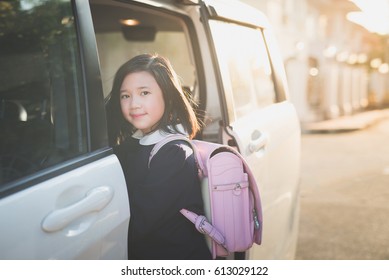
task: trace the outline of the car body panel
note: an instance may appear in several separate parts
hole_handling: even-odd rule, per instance
[[[130,215],[127,191],[123,173],[120,164],[115,156],[111,155],[36,185],[0,200],[1,241],[0,246],[0,259],[125,259],[127,255],[127,248],[126,244],[129,219]],[[94,191],[101,191],[100,196],[94,197],[86,201],[87,195]],[[52,216],[56,213],[61,215]]]

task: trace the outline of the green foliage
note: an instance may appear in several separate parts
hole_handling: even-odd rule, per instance
[[[55,42],[56,38],[62,34],[66,29],[69,24],[63,24],[64,19],[71,18],[70,4],[58,0],[52,1],[26,0],[10,0],[6,1],[0,1],[0,51],[4,53],[13,53],[18,52],[22,49],[32,51],[44,51],[45,46]]]

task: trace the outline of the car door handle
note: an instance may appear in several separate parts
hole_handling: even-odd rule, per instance
[[[251,141],[249,143],[249,149],[252,153],[257,152],[264,149],[268,141],[268,139],[267,135],[257,130],[256,130],[252,133],[251,137]]]
[[[73,221],[85,215],[93,212],[97,212],[101,210],[112,200],[114,192],[112,187],[106,186],[100,186],[89,191],[84,198],[76,203],[64,208],[56,210],[47,215],[43,221],[42,226],[43,230],[47,232],[53,232],[58,231],[64,228],[68,225]]]

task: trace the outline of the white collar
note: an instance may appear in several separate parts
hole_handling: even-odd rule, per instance
[[[132,135],[133,138],[141,140],[138,142],[142,145],[152,145],[157,143],[165,138],[172,133],[169,133],[161,130],[157,130],[149,134],[144,135],[142,131],[138,130]],[[184,128],[181,124],[180,124],[176,126],[178,131],[179,132],[185,135],[187,135],[187,133]],[[173,130],[171,126],[168,127]]]

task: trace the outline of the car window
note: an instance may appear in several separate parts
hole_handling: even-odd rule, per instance
[[[77,39],[74,19],[70,0],[53,0],[49,1],[41,0],[13,0],[0,2],[1,15],[0,20],[0,190],[4,184],[49,167],[86,152],[87,148],[85,118],[85,103],[80,71],[80,60],[77,47]]]
[[[154,9],[142,9],[133,5],[114,2],[109,5],[95,4],[91,0],[91,9],[96,36],[104,94],[106,97],[111,90],[114,75],[119,67],[129,59],[139,54],[146,53],[157,53],[168,58],[179,75],[183,85],[187,90],[196,91],[196,71],[190,50],[191,49],[185,24],[179,17],[167,16],[166,13],[159,13]]]
[[[272,76],[272,70],[268,56],[266,47],[261,30],[226,22],[211,20],[210,26],[215,45],[218,61],[221,69],[223,82],[224,86],[232,93],[233,109],[235,117],[239,118],[256,109],[265,107],[276,102],[276,94]]]

